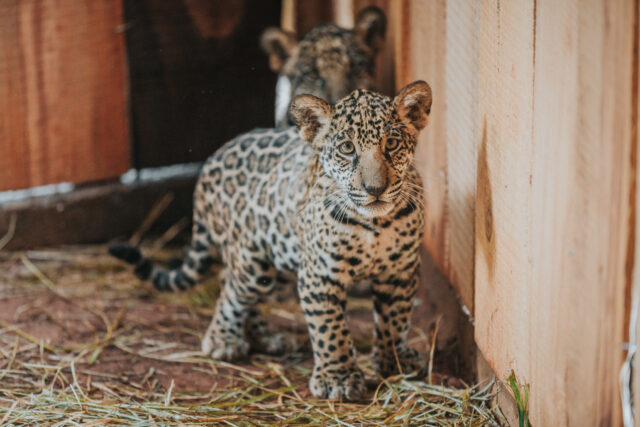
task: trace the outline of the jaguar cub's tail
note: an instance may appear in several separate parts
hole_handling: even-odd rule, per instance
[[[143,256],[138,248],[127,245],[110,245],[108,250],[111,255],[128,263],[135,266],[134,274],[142,280],[151,280],[155,288],[161,291],[172,291],[176,292],[186,290],[196,285],[200,279],[202,275],[208,271],[214,262],[214,258],[210,254],[205,248],[197,246],[190,249],[185,259],[179,267],[171,270],[167,270],[154,265],[152,261],[148,258]]]

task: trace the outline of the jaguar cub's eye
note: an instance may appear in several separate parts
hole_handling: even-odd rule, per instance
[[[353,143],[348,141],[346,141],[339,145],[339,151],[344,154],[346,155],[350,155],[354,153],[355,151],[355,147]]]
[[[386,141],[386,142],[385,146],[388,151],[392,151],[396,149],[397,148],[399,144],[399,140],[394,138],[388,138]]]

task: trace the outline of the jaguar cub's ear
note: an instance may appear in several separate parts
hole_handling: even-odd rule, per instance
[[[357,15],[355,19],[354,31],[360,41],[370,48],[376,54],[383,46],[385,37],[387,24],[385,15],[383,11],[377,7],[373,6],[369,6],[361,10]]]
[[[263,50],[269,57],[269,65],[271,70],[276,73],[279,73],[289,57],[291,56],[293,50],[297,45],[297,41],[294,35],[279,28],[274,27],[270,27],[263,32],[260,39],[260,43]]]
[[[427,125],[432,103],[432,94],[430,86],[425,81],[416,81],[403,88],[394,100],[394,104],[403,124],[410,125],[418,132]]]
[[[331,106],[321,99],[312,95],[303,94],[296,97],[291,103],[290,112],[298,128],[303,139],[315,146],[314,142],[318,136],[324,133],[329,126],[331,114]]]

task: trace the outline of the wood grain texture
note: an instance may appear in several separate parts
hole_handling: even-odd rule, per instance
[[[15,189],[65,181],[80,182],[105,179],[117,176],[129,168],[128,120],[126,110],[126,65],[123,40],[121,3],[117,0],[81,0],[70,2],[59,0],[5,0],[0,3],[0,134],[0,190]]]
[[[556,2],[536,0],[515,5],[488,1],[483,2],[480,48],[480,117],[484,125],[478,163],[476,242],[476,340],[490,365],[503,381],[513,368],[520,382],[531,384],[530,416],[533,425],[621,425],[618,374],[622,363],[628,305],[625,263],[629,252],[630,217],[634,210],[629,204],[632,179],[636,168],[632,154],[633,103],[638,101],[632,87],[635,13],[633,1]]]

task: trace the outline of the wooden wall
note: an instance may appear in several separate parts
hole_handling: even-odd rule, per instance
[[[397,89],[416,79],[426,79],[433,88],[434,104],[429,128],[422,134],[417,159],[426,188],[427,224],[424,242],[474,318],[476,343],[493,370],[503,382],[513,370],[520,382],[531,386],[530,414],[533,425],[619,425],[621,421],[618,375],[625,353],[622,345],[627,339],[635,245],[638,83],[638,4],[632,0],[551,1],[535,0],[465,2],[461,0],[404,0],[389,3]]]
[[[121,3],[116,0],[41,1],[36,0],[1,0],[0,8],[0,191],[66,181],[80,181],[98,180],[117,176],[129,168],[128,121],[126,107],[127,88]]]

